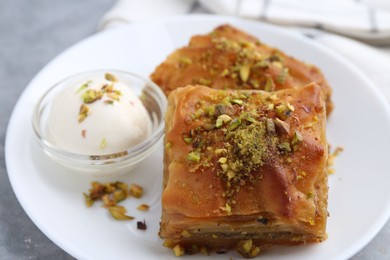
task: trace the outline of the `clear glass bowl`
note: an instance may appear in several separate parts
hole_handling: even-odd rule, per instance
[[[156,84],[142,77],[129,72],[110,70],[100,70],[80,73],[69,77],[59,82],[50,88],[38,101],[33,112],[32,123],[35,134],[40,145],[46,154],[57,162],[63,165],[71,168],[83,173],[90,173],[106,175],[128,172],[153,152],[158,146],[163,136],[164,126],[164,117],[167,106],[167,101],[165,95]],[[151,132],[147,139],[136,145],[127,149],[110,154],[88,155],[66,151],[55,145],[52,141],[47,133],[47,123],[54,97],[72,84],[98,76],[104,77],[105,73],[110,73],[116,76],[121,82],[126,83],[136,94],[140,99],[146,109],[152,123]]]

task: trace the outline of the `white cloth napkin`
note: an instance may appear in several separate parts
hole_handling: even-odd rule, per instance
[[[390,1],[386,0],[366,0],[364,1],[352,0],[252,0],[198,0],[201,4],[214,13],[221,14],[235,15],[247,18],[258,19],[282,25],[291,25],[320,28],[320,29],[344,35],[374,44],[385,44],[390,45]]]
[[[324,32],[324,30],[331,31],[365,41],[377,44],[390,44],[390,0],[301,0],[187,0],[118,0],[111,10],[106,13],[101,21],[100,28],[105,29],[127,23],[159,17],[189,13],[204,13],[211,12],[219,14],[235,15],[250,18],[291,26],[295,29],[334,50],[360,68],[382,91],[386,98],[390,101],[390,47],[384,48],[376,48],[342,36]],[[314,29],[306,29],[310,26]]]

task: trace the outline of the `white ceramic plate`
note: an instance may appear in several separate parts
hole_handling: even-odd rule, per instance
[[[346,149],[336,160],[336,173],[330,177],[328,240],[320,244],[306,246],[274,248],[264,253],[267,259],[344,259],[350,257],[367,244],[384,225],[390,214],[390,183],[388,150],[390,146],[390,116],[388,107],[373,84],[348,62],[309,39],[278,27],[226,17],[204,16],[188,16],[135,24],[97,34],[77,44],[60,55],[50,63],[33,79],[20,98],[10,121],[6,141],[6,161],[10,180],[19,201],[34,223],[52,240],[67,252],[79,259],[176,259],[169,250],[161,246],[162,242],[157,235],[159,225],[162,170],[162,147],[150,157],[133,173],[118,179],[129,183],[134,182],[143,186],[147,192],[141,200],[130,198],[124,204],[139,221],[145,219],[148,226],[146,231],[137,230],[136,221],[128,222],[113,221],[105,210],[98,205],[88,209],[84,204],[82,192],[87,191],[92,180],[113,181],[117,179],[98,179],[76,174],[55,164],[42,153],[34,139],[31,123],[31,112],[36,101],[52,84],[69,75],[86,70],[107,69],[127,70],[146,76],[175,49],[186,44],[192,35],[211,31],[217,25],[229,23],[257,36],[264,42],[278,47],[297,58],[315,64],[321,68],[334,90],[335,110],[328,122],[328,136],[330,143],[336,146],[342,146]],[[151,204],[151,211],[143,214],[134,208],[141,203]],[[235,252],[223,255],[212,255],[217,259],[239,258]],[[185,258],[202,258],[196,255]]]

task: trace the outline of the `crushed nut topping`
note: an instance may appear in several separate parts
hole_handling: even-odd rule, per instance
[[[268,95],[257,92],[243,91],[236,93],[232,93],[228,96],[218,97],[225,93],[215,89],[215,96],[211,96],[208,101],[200,101],[195,105],[196,111],[191,115],[191,120],[202,122],[201,125],[183,134],[183,141],[191,148],[187,156],[187,161],[190,165],[190,172],[202,167],[213,167],[218,177],[224,181],[226,189],[222,195],[227,201],[226,205],[220,209],[228,214],[232,214],[235,202],[234,195],[240,188],[248,182],[257,182],[262,180],[261,174],[253,174],[268,161],[276,157],[282,157],[287,163],[290,158],[291,153],[298,149],[303,139],[302,133],[295,131],[290,134],[290,124],[288,120],[295,109],[290,103],[281,99],[275,94]],[[257,95],[261,95],[254,102],[250,102],[251,98]],[[270,109],[269,104],[278,104]],[[218,104],[216,100],[220,100]]]
[[[96,182],[92,182],[88,194],[83,192],[84,199],[87,207],[91,207],[95,201],[100,200],[103,202],[103,207],[107,208],[112,217],[117,220],[132,220],[135,218],[126,214],[127,209],[123,206],[117,204],[123,201],[130,196],[130,194],[137,198],[138,198],[142,195],[143,189],[141,186],[135,184],[131,184],[130,190],[128,185],[122,182],[117,181],[115,182],[104,183]],[[140,210],[147,211],[150,207],[146,204],[141,204],[136,208]],[[133,195],[136,194],[137,196]],[[145,228],[146,230],[146,223]]]
[[[126,208],[122,206],[109,206],[108,209],[111,215],[117,220],[133,220],[134,218],[134,217],[126,215],[125,213],[127,212]]]
[[[130,190],[130,194],[135,197],[138,198],[142,197],[143,193],[143,189],[142,187],[138,185],[133,183],[132,185],[131,183]]]
[[[138,206],[137,209],[143,211],[148,211],[149,209],[149,205],[145,204],[142,204]]]
[[[105,79],[109,81],[116,82],[119,80],[114,75],[110,73],[106,73],[105,75]]]
[[[117,90],[114,85],[117,80],[115,76],[107,72],[105,75],[106,80],[113,82],[112,84],[104,84],[99,90],[93,89],[87,89],[92,81],[88,81],[82,85],[76,92],[77,94],[81,93],[82,105],[80,106],[78,122],[81,123],[86,119],[90,112],[90,108],[85,104],[90,104],[102,99],[106,96],[108,99],[104,100],[103,103],[113,105],[115,101],[119,102],[122,95],[121,91]]]

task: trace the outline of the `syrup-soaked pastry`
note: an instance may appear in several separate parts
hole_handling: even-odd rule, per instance
[[[231,249],[235,249],[248,258],[258,254],[262,248],[278,244],[291,245],[322,241],[326,239],[327,201],[328,188],[326,166],[328,153],[325,133],[326,111],[323,92],[317,84],[313,83],[304,87],[270,92],[255,90],[219,90],[199,85],[176,89],[169,96],[165,133],[163,189],[162,198],[162,216],[159,235],[165,240],[164,245],[174,249],[176,254],[212,251],[222,252]]]
[[[184,87],[189,84],[199,84],[218,89],[254,89],[270,91],[303,87],[312,82],[318,83],[324,93],[328,116],[334,107],[331,99],[331,89],[320,70],[316,67],[292,57],[277,49],[260,42],[257,38],[228,25],[222,25],[205,35],[196,35],[191,38],[189,45],[176,50],[152,72],[151,79],[160,86],[167,96],[172,91],[179,87]]]

